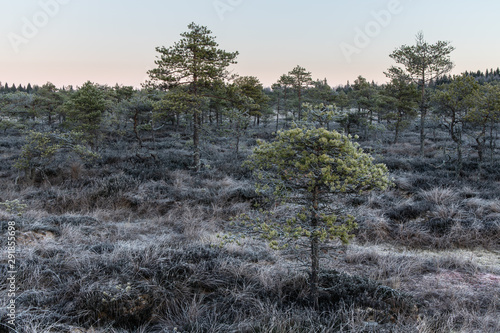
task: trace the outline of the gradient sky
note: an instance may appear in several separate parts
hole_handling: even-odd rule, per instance
[[[380,83],[385,82],[384,70],[394,64],[388,55],[401,44],[414,44],[416,33],[421,30],[429,43],[441,40],[449,41],[456,49],[451,56],[456,66],[452,73],[458,74],[466,70],[483,70],[500,67],[500,1],[496,0],[270,0],[18,0],[0,0],[0,82],[10,84],[42,84],[49,81],[60,87],[64,85],[81,86],[86,80],[107,85],[120,84],[138,86],[147,79],[146,71],[154,67],[157,46],[169,46],[181,38],[179,34],[187,30],[187,25],[191,22],[207,26],[213,33],[220,47],[227,51],[239,51],[238,64],[231,67],[235,74],[257,76],[267,87],[298,64],[311,72],[314,79],[326,78],[332,86],[354,81],[358,75]],[[360,31],[370,34],[367,38],[360,37]],[[342,49],[352,52],[347,57]]]

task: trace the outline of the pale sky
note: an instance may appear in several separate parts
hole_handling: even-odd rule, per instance
[[[434,43],[439,40],[449,41],[457,49],[450,55],[456,66],[452,73],[458,74],[466,70],[483,70],[500,67],[500,1],[492,0],[248,0],[0,0],[0,82],[10,84],[43,84],[49,81],[60,87],[64,85],[80,86],[87,81],[111,85],[115,83],[139,87],[147,78],[147,70],[153,68],[156,55],[155,46],[172,46],[191,22],[206,26],[212,31],[221,49],[228,51],[239,51],[238,64],[230,67],[235,74],[257,76],[265,86],[269,86],[298,64],[311,72],[314,79],[327,79],[331,86],[354,81],[359,74],[380,84],[385,81],[384,71],[393,64],[388,55],[402,44],[414,45],[415,33],[421,30],[428,42]]]

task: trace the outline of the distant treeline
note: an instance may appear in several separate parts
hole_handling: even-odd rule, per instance
[[[20,83],[16,88],[16,84],[12,84],[10,87],[8,83],[4,83],[6,84],[0,84],[0,93],[4,93],[23,92],[29,93],[36,92],[39,88],[39,86],[37,85],[32,86],[29,82],[27,86],[22,86]]]
[[[488,70],[488,69],[484,72],[479,70],[475,71],[465,71],[463,74],[467,76],[471,76],[475,78],[480,84],[493,82],[500,81],[500,68],[495,69],[497,70],[492,69]],[[436,85],[446,84],[452,82],[452,75],[445,75],[436,81]]]
[[[488,69],[484,72],[479,70],[475,71],[465,71],[463,74],[467,76],[471,76],[475,78],[480,84],[484,83],[495,82],[500,81],[500,66],[496,70],[492,69]],[[16,87],[15,83],[9,86],[9,83],[2,84],[0,81],[0,93],[24,92],[29,93],[36,93],[40,87],[37,85],[31,85],[29,82],[25,87],[20,84]],[[438,85],[450,83],[452,80],[452,75],[445,75],[435,81],[435,85]],[[349,80],[346,85],[340,85],[336,87],[336,92],[340,92],[342,90],[347,93],[352,89]],[[375,82],[372,81],[372,85],[375,86]],[[61,90],[67,90],[64,86]],[[70,86],[68,90],[74,89]]]
[[[17,86],[14,84],[10,85],[7,83],[2,83],[0,80],[0,93],[12,93],[19,92],[32,93],[36,93],[40,88],[40,86],[36,85],[31,85],[31,83],[29,83],[25,86],[24,86],[20,84]],[[64,87],[60,90],[73,90],[73,89],[72,85],[68,87]]]

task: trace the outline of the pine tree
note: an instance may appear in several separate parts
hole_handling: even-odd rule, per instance
[[[353,216],[345,215],[341,207],[334,206],[339,196],[358,194],[376,189],[385,189],[389,184],[386,165],[374,164],[372,158],[347,136],[322,128],[316,129],[296,128],[286,131],[278,132],[276,140],[270,143],[260,142],[246,164],[253,170],[259,182],[257,189],[261,192],[271,192],[274,197],[289,203],[302,206],[302,210],[293,218],[283,223],[263,223],[254,225],[254,230],[262,232],[263,236],[271,241],[272,246],[279,247],[279,242],[292,239],[305,238],[309,240],[311,265],[310,292],[311,303],[318,309],[319,253],[319,243],[338,238],[346,243],[350,238],[349,232],[356,227]]]
[[[160,54],[155,62],[156,68],[147,72],[151,80],[145,86],[166,90],[181,86],[188,86],[189,100],[196,99],[198,106],[192,109],[193,123],[193,141],[194,151],[193,158],[194,170],[199,171],[201,166],[200,161],[201,104],[203,99],[208,95],[203,92],[212,83],[223,80],[227,75],[226,69],[230,64],[234,64],[238,52],[230,53],[219,49],[212,32],[205,27],[192,23],[188,25],[189,31],[181,34],[182,39],[169,48],[157,47],[156,51]]]
[[[419,32],[416,36],[416,45],[412,46],[403,45],[394,51],[390,56],[397,64],[402,64],[404,68],[392,66],[385,74],[390,78],[394,78],[401,77],[409,81],[417,84],[420,89],[420,155],[424,156],[425,130],[425,122],[427,113],[426,92],[426,88],[430,82],[443,75],[451,71],[454,65],[450,59],[449,55],[454,49],[449,42],[439,41],[435,44],[429,44],[424,39],[423,33]]]
[[[48,82],[44,85],[36,92],[35,97],[34,104],[37,109],[37,113],[47,118],[47,122],[50,127],[53,124],[54,118],[58,109],[63,103],[63,98],[56,87],[52,83]]]
[[[104,95],[104,93],[97,84],[88,81],[73,94],[65,105],[66,113],[67,113],[66,124],[70,129],[84,133],[84,139],[89,142],[94,150],[97,150],[101,136],[100,129],[101,122],[103,118],[103,114],[107,107]]]
[[[297,106],[298,114],[298,120],[300,121],[302,117],[302,110],[303,94],[304,90],[311,86],[313,82],[312,79],[311,72],[307,72],[305,68],[297,65],[295,68],[288,72],[288,76],[291,80],[292,85],[297,94],[298,100],[298,108]]]
[[[457,157],[456,172],[457,176],[460,176],[462,172],[462,148],[464,141],[463,137],[464,129],[464,125],[468,113],[475,107],[478,102],[479,91],[480,87],[476,80],[472,77],[463,75],[454,77],[451,83],[443,86],[433,94],[433,100],[437,107],[436,112],[441,116],[442,124],[446,126],[451,138],[456,144]]]
[[[385,86],[384,91],[384,95],[386,96],[385,105],[389,110],[388,114],[385,115],[386,119],[390,119],[395,120],[394,128],[395,132],[393,143],[397,143],[401,131],[405,126],[405,119],[416,117],[416,109],[418,105],[417,101],[419,96],[417,86],[413,83],[409,83],[405,80],[401,78],[393,78],[390,83]]]

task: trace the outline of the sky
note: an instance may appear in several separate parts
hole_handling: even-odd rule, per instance
[[[331,86],[352,82],[360,75],[381,84],[386,81],[384,73],[394,62],[389,56],[398,46],[415,44],[415,35],[421,30],[427,42],[448,41],[456,48],[450,56],[455,64],[452,74],[500,67],[500,1],[494,0],[221,0],[0,0],[0,82],[19,85],[52,83],[59,87],[71,85],[80,86],[87,81],[110,85],[120,84],[138,87],[147,79],[147,71],[155,67],[156,46],[172,46],[191,22],[208,27],[216,38],[220,48],[230,52],[238,51],[237,64],[229,67],[233,73],[243,76],[256,76],[265,86],[269,86],[298,65],[312,73],[313,79],[326,79]]]

